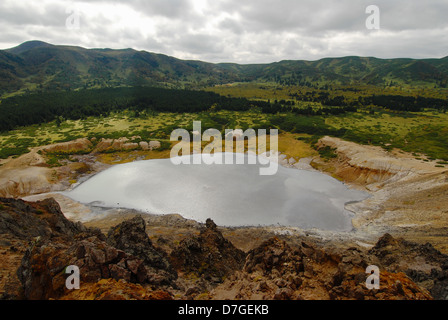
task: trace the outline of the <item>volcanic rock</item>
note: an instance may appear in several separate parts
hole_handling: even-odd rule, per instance
[[[170,293],[166,291],[160,290],[153,291],[143,287],[138,284],[129,283],[123,280],[107,279],[103,279],[93,284],[87,284],[80,288],[80,290],[75,290],[62,297],[61,300],[171,300],[173,299]]]
[[[224,278],[228,276],[237,270],[241,270],[244,264],[246,254],[237,248],[229,241],[223,237],[222,233],[218,230],[216,225],[211,219],[207,219],[206,223],[206,227],[201,230],[199,236],[194,235],[186,238],[173,250],[170,256],[170,260],[174,268],[178,271],[187,274],[192,274],[203,277],[204,279],[218,283],[222,282]]]
[[[366,285],[367,275],[366,268],[371,262],[362,252],[355,248],[338,252],[327,252],[306,242],[302,242],[299,246],[292,247],[284,241],[277,238],[272,238],[249,252],[242,272],[238,272],[212,291],[210,296],[215,299],[276,299],[287,300],[291,299],[326,300],[355,299],[359,300],[382,299],[431,299],[430,293],[418,286],[402,273],[381,272],[380,290],[369,290]]]
[[[53,199],[48,199],[34,203],[21,200],[0,198],[0,253],[2,253],[2,259],[0,259],[0,297],[3,299],[19,299],[21,296],[21,284],[17,275],[17,270],[28,246],[33,246],[36,242],[50,240],[63,243],[71,242],[75,239],[80,239],[94,235],[101,237],[102,235],[98,229],[85,228],[81,223],[74,223],[66,219],[60,210],[58,203]]]
[[[37,300],[57,298],[69,293],[65,283],[68,276],[65,271],[68,266],[78,266],[80,273],[81,286],[87,283],[95,283],[102,279],[112,278],[118,280],[122,279],[128,282],[144,282],[147,276],[143,261],[111,246],[94,236],[71,244],[48,241],[37,241],[27,249],[17,273],[23,286],[25,299]]]
[[[292,238],[284,236],[270,238],[245,254],[226,239],[212,220],[208,219],[198,234],[193,231],[175,247],[169,256],[153,244],[147,234],[147,224],[141,216],[137,216],[110,229],[106,238],[98,229],[87,228],[80,223],[74,223],[66,219],[54,198],[34,203],[19,200],[0,198],[0,294],[2,299],[158,299],[168,300],[175,296],[187,299],[333,299],[382,300],[399,299],[445,299],[447,295],[447,282],[448,258],[429,244],[421,245],[385,234],[371,250],[355,247],[327,246],[306,236]],[[66,288],[67,266],[77,266],[80,271],[81,290],[70,291]],[[380,289],[367,289],[367,278],[366,267],[376,264],[380,271]],[[196,230],[196,225],[190,228]]]
[[[0,220],[0,234],[7,234],[12,237],[17,239],[30,241],[36,237],[47,238],[59,237],[66,240],[73,239],[76,235],[89,234],[102,235],[98,229],[86,228],[83,224],[70,221],[61,212],[59,204],[52,198],[32,203],[14,199],[6,198],[0,198],[1,211]]]
[[[443,254],[437,250],[429,243],[423,245],[404,240],[403,238],[394,238],[389,234],[385,234],[368,253],[377,257],[381,263],[388,271],[395,272],[404,272],[414,281],[429,290],[432,296],[436,299],[441,299],[448,300],[448,256]]]
[[[158,279],[162,275],[166,278],[165,282],[169,283],[177,278],[177,274],[168,262],[166,253],[161,250],[154,247],[146,232],[146,224],[144,219],[140,216],[137,216],[132,219],[124,222],[110,229],[107,236],[107,243],[112,246],[134,256],[138,257],[143,260],[145,266],[154,274],[158,274]]]

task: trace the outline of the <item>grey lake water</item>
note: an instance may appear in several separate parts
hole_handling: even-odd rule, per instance
[[[349,188],[339,181],[320,172],[294,169],[280,166],[275,175],[263,176],[258,173],[261,164],[225,165],[212,164],[188,165],[174,165],[169,159],[140,161],[126,164],[116,165],[92,177],[72,190],[63,194],[82,203],[102,207],[114,207],[134,209],[153,214],[168,214],[177,213],[187,218],[203,222],[210,217],[220,226],[262,226],[275,225],[300,227],[306,229],[316,228],[323,230],[348,231],[352,229],[351,219],[354,215],[344,208],[346,203],[367,199],[367,193]]]

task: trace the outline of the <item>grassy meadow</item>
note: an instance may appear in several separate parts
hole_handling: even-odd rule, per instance
[[[318,154],[313,146],[317,139],[325,135],[331,135],[354,142],[381,146],[387,150],[396,148],[412,153],[418,159],[426,160],[431,159],[439,160],[438,166],[446,166],[448,159],[448,114],[439,110],[428,109],[421,112],[400,111],[368,106],[359,106],[356,112],[345,112],[341,114],[325,114],[309,115],[290,112],[265,113],[255,107],[246,111],[216,110],[212,104],[208,110],[194,113],[182,112],[161,112],[148,109],[137,111],[132,109],[116,110],[101,116],[87,116],[77,120],[58,118],[54,121],[31,125],[0,133],[0,159],[15,157],[27,152],[29,148],[73,140],[79,138],[106,138],[135,137],[134,142],[158,140],[164,143],[164,150],[147,155],[138,151],[131,151],[120,154],[102,154],[102,159],[106,162],[112,163],[131,160],[137,157],[150,158],[164,158],[169,157],[170,135],[173,130],[180,128],[193,131],[193,121],[201,121],[203,131],[212,127],[224,133],[225,129],[269,129],[276,128],[280,130],[279,145],[280,151],[297,158],[312,156]],[[343,95],[347,101],[354,101],[359,97],[371,95],[374,88],[367,86],[360,88],[339,87],[322,89],[292,86],[281,86],[271,83],[235,83],[237,84],[211,87],[207,89],[226,97],[241,98],[266,101],[287,101],[292,108],[310,108],[317,111],[324,105],[311,99],[307,101],[296,97],[318,96],[325,93],[331,96]],[[409,95],[409,89],[385,88],[382,93]],[[426,89],[418,89],[411,93],[415,95],[431,95]],[[442,97],[445,93],[434,89],[431,96]]]

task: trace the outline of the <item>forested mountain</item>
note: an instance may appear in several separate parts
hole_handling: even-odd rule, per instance
[[[366,57],[327,58],[316,61],[284,61],[268,64],[243,65],[228,63],[215,64],[198,61],[181,60],[164,55],[130,49],[117,50],[105,49],[88,49],[71,46],[58,46],[38,41],[30,41],[10,49],[0,51],[0,95],[17,91],[72,90],[83,88],[93,88],[144,85],[168,86],[174,88],[198,88],[219,84],[249,81],[270,81],[285,85],[291,84],[308,86],[312,85],[341,84],[403,85],[407,84],[446,88],[448,80],[448,57],[441,59],[381,59]]]

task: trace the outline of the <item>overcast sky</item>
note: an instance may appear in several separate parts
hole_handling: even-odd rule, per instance
[[[195,59],[212,62],[265,63],[289,59],[300,60],[315,60],[325,57],[336,57],[352,55],[385,58],[405,57],[420,58],[440,58],[448,55],[448,0],[332,0],[125,0],[83,0],[79,1],[57,0],[0,0],[0,48],[5,49],[29,40],[40,40],[54,44],[78,45],[88,48],[131,48],[166,54],[183,59]],[[380,11],[380,30],[369,30],[366,26],[366,20],[371,15],[366,13],[368,5],[376,5]]]

